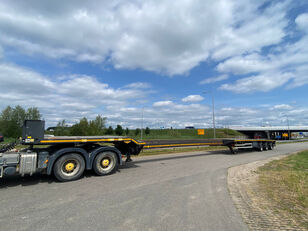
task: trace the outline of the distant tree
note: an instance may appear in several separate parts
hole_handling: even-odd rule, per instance
[[[140,128],[137,128],[135,131],[135,135],[141,134],[139,133],[141,132]]]
[[[117,125],[116,130],[115,128],[115,133],[120,136],[121,135],[122,135],[124,131],[121,125]]]
[[[95,119],[95,120],[90,121],[89,124],[89,128],[88,135],[102,135],[104,131],[105,125],[107,118],[105,117],[101,117],[99,114]]]
[[[18,105],[14,108],[8,106],[1,112],[0,117],[0,130],[3,134],[4,136],[16,138],[21,137],[22,127],[25,119],[41,119],[41,116],[38,109],[34,107],[30,108],[27,109],[27,111],[23,108]]]
[[[150,128],[148,127],[146,127],[145,132],[146,135],[149,135],[150,133]]]
[[[14,121],[13,114],[14,114],[14,110],[12,107],[8,106],[1,112],[0,119],[0,130],[3,134],[4,136],[8,137],[12,137],[17,138],[21,132],[20,128],[18,124],[18,121]]]
[[[87,119],[87,118],[83,117],[85,118],[80,119],[79,123],[74,124],[71,128],[70,131],[71,135],[78,136],[84,136],[89,134],[90,132],[88,131],[90,131],[89,127],[89,123]]]
[[[70,131],[70,127],[68,127],[68,126],[65,121],[66,120],[61,120],[63,121],[58,122],[57,126],[54,131],[54,135],[59,136],[66,136],[71,135]]]
[[[106,118],[99,115],[93,120],[89,120],[85,117],[81,119],[78,123],[76,123],[71,127],[67,126],[67,125],[64,120],[58,123],[57,127],[55,130],[54,134],[57,135],[69,135],[82,136],[101,135],[104,133]]]
[[[41,119],[41,115],[38,109],[39,108],[33,107],[29,108],[28,107],[26,114],[26,118],[30,120],[39,120]]]
[[[25,119],[27,119],[27,115],[25,109],[24,109],[20,106],[18,105],[13,109],[12,114],[12,120],[17,123],[17,125],[21,128],[23,125]]]
[[[113,126],[109,126],[107,130],[106,131],[107,136],[108,135],[112,135],[114,131],[112,127]]]
[[[125,130],[125,133],[128,137],[129,133],[129,129],[127,127]]]
[[[94,123],[95,125],[98,129],[103,130],[105,128],[107,117],[102,117],[99,115],[95,118]]]

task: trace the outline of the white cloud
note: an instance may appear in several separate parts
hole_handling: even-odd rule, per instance
[[[186,102],[199,102],[203,100],[205,98],[199,95],[190,95],[181,99],[183,100],[181,101]]]
[[[3,57],[4,55],[3,52],[4,54],[3,49],[0,45],[0,61]]]
[[[0,47],[32,56],[41,55],[54,59],[72,60],[78,62],[89,62],[102,65],[112,65],[116,68],[134,69],[138,68],[169,75],[185,74],[202,62],[211,59],[217,62],[217,69],[221,75],[203,80],[201,84],[213,83],[227,79],[229,75],[248,75],[236,83],[222,85],[220,89],[231,90],[232,86],[242,86],[244,82],[256,82],[267,77],[266,86],[258,89],[262,91],[267,91],[283,85],[278,83],[274,84],[276,76],[286,73],[292,73],[293,78],[286,88],[294,88],[308,83],[307,69],[308,51],[307,47],[308,35],[303,35],[295,42],[291,41],[285,42],[286,35],[292,36],[293,31],[286,29],[291,20],[286,17],[291,1],[270,2],[264,7],[266,1],[226,0],[214,1],[210,0],[193,2],[184,0],[173,2],[162,0],[158,2],[153,0],[142,1],[138,0],[98,1],[87,2],[79,1],[61,3],[57,0],[50,3],[44,3],[32,0],[26,3],[11,1],[0,2],[0,29],[3,33],[0,39]],[[307,32],[308,13],[296,16],[295,22],[298,29]],[[253,84],[247,85],[237,93],[258,91]],[[130,86],[124,86],[124,88],[148,88],[146,83],[134,83]],[[263,50],[268,46],[273,47],[266,52]]]
[[[152,89],[136,88],[114,88],[92,76],[80,75],[61,76],[53,79],[28,69],[11,64],[4,63],[0,63],[0,110],[9,105],[13,106],[18,104],[24,107],[30,107],[34,106],[38,107],[43,116],[48,126],[55,126],[60,120],[65,119],[69,123],[73,123],[84,117],[94,119],[97,114],[108,117],[108,124],[113,126],[120,124],[125,127],[135,128],[141,126],[142,114],[144,119],[144,126],[148,126],[152,128],[167,127],[182,128],[189,125],[197,127],[212,127],[212,111],[210,107],[203,104],[185,102],[185,104],[177,103],[169,100],[165,101],[157,101],[151,105],[135,103],[136,100],[142,99],[147,100],[148,93]],[[286,112],[289,116],[290,124],[292,125],[308,123],[308,108],[298,106],[293,103],[283,103],[285,104],[267,105],[260,107],[224,107],[220,108],[218,103],[215,109],[216,122],[218,127],[232,125],[261,125],[265,121],[272,125],[280,125],[285,123]],[[188,98],[192,99],[200,97],[193,96]]]
[[[144,82],[135,82],[124,86],[124,88],[128,88],[139,89],[146,89],[151,87],[152,86],[148,83]]]
[[[277,106],[276,104],[273,108],[273,110],[289,110],[293,108],[291,105],[285,104],[278,104]]]
[[[286,34],[284,29],[287,24],[285,16],[287,6],[286,2],[272,3],[263,10],[259,9],[265,1],[227,0],[188,1],[184,0],[172,1],[162,0],[158,1],[152,0],[142,1],[138,0],[96,1],[87,2],[81,1],[64,1],[55,0],[49,3],[31,0],[26,3],[18,1],[4,1],[0,3],[0,29],[3,33],[0,38],[0,45],[16,50],[25,54],[32,55],[40,54],[52,58],[63,58],[80,62],[88,62],[114,65],[117,68],[134,69],[139,68],[169,75],[185,74],[205,60],[212,58],[219,60],[232,56],[254,51],[259,51],[265,46],[278,44]],[[299,24],[304,20],[298,18]]]
[[[145,98],[148,93],[141,89],[122,89],[120,88],[116,89],[111,87],[107,84],[103,83],[96,78],[91,76],[81,75],[62,76],[61,78],[55,80],[28,69],[23,68],[12,64],[0,63],[0,108],[2,109],[8,105],[20,105],[24,107],[30,107],[35,106],[39,108],[49,123],[55,122],[62,118],[72,122],[82,117],[92,117],[99,112],[104,112],[104,108],[110,105],[115,108],[123,107],[135,99]]]
[[[302,86],[308,83],[308,49],[306,44],[308,43],[308,35],[306,33],[293,42],[289,41],[274,47],[263,54],[258,51],[247,52],[244,54],[234,56],[222,62],[217,65],[217,70],[221,72],[236,75],[246,75],[245,77],[237,80],[236,83],[223,84],[220,89],[233,91],[239,93],[245,93],[259,91],[269,91],[275,88],[283,86],[287,89]],[[308,14],[300,14],[295,20],[298,28],[307,33],[308,23]],[[289,31],[291,37],[293,32]]]
[[[234,14],[234,20],[230,23],[233,23],[234,27],[228,28],[222,36],[218,38],[220,43],[214,51],[213,57],[218,60],[236,55],[240,55],[249,52],[260,51],[262,47],[278,44],[280,43],[286,34],[284,28],[289,24],[285,17],[288,4],[287,0],[276,4],[274,2],[261,13],[260,10],[265,1],[239,1],[233,2]]]
[[[217,69],[218,71],[222,72],[226,72],[236,74],[246,74],[254,72],[266,71],[274,68],[273,64],[268,60],[257,53],[253,53],[245,56],[235,56],[225,61],[218,64]]]
[[[173,104],[173,102],[171,101],[157,101],[159,102],[154,102],[153,105],[155,107],[160,107],[169,106]]]
[[[217,82],[225,80],[229,78],[229,76],[225,74],[223,75],[222,75],[215,77],[207,78],[201,81],[200,80],[200,84],[208,84]]]
[[[281,73],[279,74],[275,73],[269,74],[271,73],[269,73],[262,75],[258,75],[240,79],[238,80],[233,84],[225,84],[221,85],[220,89],[222,90],[226,90],[231,91],[237,93],[248,93],[252,92],[261,91],[266,92],[283,85],[287,83],[294,76],[290,73]]]
[[[295,21],[298,27],[302,30],[308,32],[308,13],[303,13],[305,14],[300,14],[300,15],[296,17]]]

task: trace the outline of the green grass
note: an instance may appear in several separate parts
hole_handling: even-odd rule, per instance
[[[3,144],[7,144],[15,141],[17,139],[13,138],[7,138],[5,137],[3,142],[0,143],[0,145]]]
[[[261,189],[266,195],[271,202],[277,213],[286,213],[300,224],[308,229],[308,155],[308,151],[305,151],[298,153],[282,159],[273,161],[258,169],[259,177],[259,184]]]

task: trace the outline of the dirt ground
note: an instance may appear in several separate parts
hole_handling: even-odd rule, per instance
[[[275,209],[271,203],[267,199],[265,194],[259,188],[257,183],[258,175],[256,172],[257,169],[270,161],[280,159],[285,157],[288,155],[282,155],[284,156],[274,157],[266,160],[253,162],[248,164],[238,166],[229,168],[228,173],[228,187],[232,198],[243,219],[247,224],[251,230],[292,230],[296,231],[307,230],[301,227],[293,220],[286,215],[288,214],[283,214],[275,212]]]

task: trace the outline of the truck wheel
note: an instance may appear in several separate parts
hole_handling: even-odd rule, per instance
[[[263,143],[261,142],[260,141],[258,150],[261,152],[264,150]]]
[[[268,150],[272,150],[273,148],[273,147],[272,143],[268,143]]]
[[[108,152],[103,152],[98,154],[95,158],[93,164],[93,168],[96,174],[101,176],[110,174],[116,171],[118,167],[118,163],[116,154],[114,152],[106,151]]]
[[[265,152],[266,151],[268,150],[268,145],[265,141],[264,146],[263,148]]]
[[[74,153],[70,153],[72,154],[66,154],[60,157],[56,162],[53,168],[53,171],[55,176],[58,180],[62,182],[69,181],[77,180],[83,174],[85,167],[85,162],[82,156],[78,154]]]

